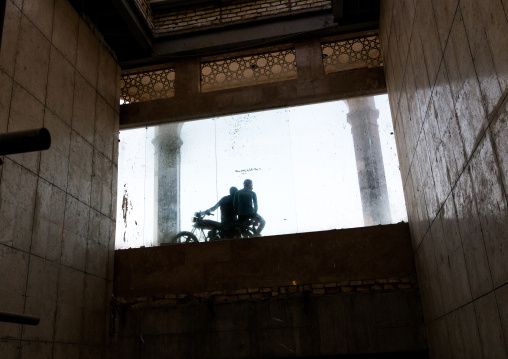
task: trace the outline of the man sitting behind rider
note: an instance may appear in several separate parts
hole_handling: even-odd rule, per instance
[[[266,223],[262,217],[257,213],[258,207],[256,194],[253,190],[253,183],[251,179],[246,179],[243,184],[244,188],[240,190],[235,194],[234,199],[233,205],[238,215],[238,223],[245,223],[248,219],[253,218],[259,222],[259,226],[256,231],[256,234],[259,235],[263,229]]]
[[[233,205],[234,196],[238,190],[236,187],[231,187],[229,191],[230,195],[222,197],[214,206],[207,210],[203,212],[208,215],[215,210],[220,207],[221,211],[221,222],[224,227],[229,227],[235,224],[237,219],[237,215]]]

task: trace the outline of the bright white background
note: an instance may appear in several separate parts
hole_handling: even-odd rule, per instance
[[[211,207],[223,196],[228,194],[231,186],[242,188],[243,179],[252,178],[258,198],[259,212],[267,222],[263,235],[272,235],[364,226],[363,220],[351,128],[347,121],[347,107],[342,100],[327,103],[188,122],[183,125],[181,135],[183,142],[181,149],[181,230],[190,230],[193,212]],[[120,131],[118,206],[116,248],[151,246],[155,236],[154,201],[154,156],[152,143],[154,128]],[[376,106],[380,113],[378,121],[393,224],[407,219],[388,101],[385,95],[375,97]],[[215,219],[221,218],[217,210]]]

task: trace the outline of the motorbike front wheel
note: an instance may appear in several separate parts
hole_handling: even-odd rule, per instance
[[[189,243],[196,242],[197,244],[198,240],[197,237],[192,233],[190,232],[184,231],[179,233],[173,238],[172,243]]]

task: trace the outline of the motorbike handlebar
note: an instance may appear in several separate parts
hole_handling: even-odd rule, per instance
[[[212,213],[206,213],[206,211],[200,211],[196,212],[196,215],[202,216],[206,215],[213,216],[215,215]]]

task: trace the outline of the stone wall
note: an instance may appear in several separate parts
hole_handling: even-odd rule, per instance
[[[52,139],[51,148],[46,151],[4,156],[0,171],[0,311],[31,315],[41,317],[39,326],[0,323],[0,357],[5,358],[99,358],[108,351],[108,312],[112,289],[115,217],[120,69],[115,60],[91,29],[78,15],[66,0],[8,0],[0,57],[0,133],[44,127],[49,129]]]
[[[508,53],[506,45],[508,38],[508,2],[499,0],[478,1],[464,0],[384,1],[382,5],[380,33],[389,94],[413,245],[431,357],[450,358],[477,357],[508,358],[508,227],[507,204],[508,176],[508,125]]]

